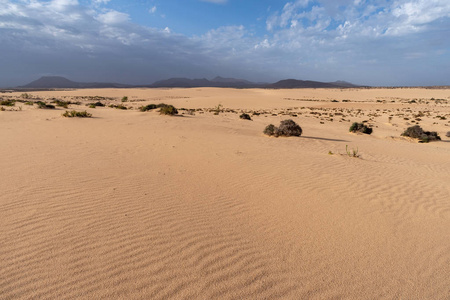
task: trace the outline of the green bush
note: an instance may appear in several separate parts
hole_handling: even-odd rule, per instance
[[[106,105],[102,103],[103,102],[98,101],[94,103],[88,103],[87,106],[89,106],[91,108],[96,108],[97,106],[102,107],[103,107]]]
[[[270,124],[264,129],[263,133],[267,135],[271,136],[275,135],[277,128],[277,127],[272,124]]]
[[[178,111],[174,106],[170,105],[165,105],[161,107],[159,111],[161,113],[159,114],[170,115],[174,115],[178,114]]]
[[[125,96],[120,100],[123,102],[127,102],[128,101],[128,97],[126,96]]]
[[[79,117],[81,118],[92,117],[92,114],[88,113],[87,111],[83,111],[79,112],[80,111],[71,110],[73,111],[66,111],[66,112],[62,114],[62,116],[67,117]]]
[[[284,120],[280,122],[280,125],[277,131],[278,136],[301,136],[302,132],[302,131],[301,127],[292,120],[288,119],[289,120]]]
[[[283,136],[287,136],[285,137],[294,136],[301,136],[302,132],[302,128],[296,123],[293,120],[289,119],[288,120],[284,120],[280,122],[280,126],[278,127],[277,127],[272,124],[268,125],[264,130],[263,133],[270,136],[276,136],[274,137]]]
[[[44,102],[40,101],[39,101],[37,102],[36,102],[38,106],[38,108],[43,109],[55,109],[55,106],[50,104],[48,104]]]
[[[112,104],[108,107],[124,110],[127,110],[127,107],[121,104],[117,105]]]
[[[354,122],[350,127],[349,131],[354,133],[359,132],[370,135],[372,133],[373,129],[369,127],[362,123],[360,123]]]
[[[240,115],[240,118],[246,120],[252,120],[249,114],[245,113],[244,113]]]
[[[68,108],[68,104],[69,106],[70,102],[68,102],[60,100],[56,100],[53,102],[57,105],[55,106],[66,108]]]
[[[148,104],[150,105],[142,106],[138,109],[143,112],[155,109],[161,107],[161,106],[154,104]]]
[[[414,126],[409,127],[400,135],[404,136],[419,139],[419,142],[423,143],[427,143],[431,141],[440,140],[441,140],[440,136],[436,132],[424,131],[418,124]]]
[[[15,101],[13,100],[1,100],[0,103],[0,105],[5,106],[15,106]]]

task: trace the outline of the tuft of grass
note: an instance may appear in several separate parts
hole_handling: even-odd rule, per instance
[[[356,150],[354,149],[353,148],[351,152],[348,148],[348,145],[346,145],[346,152],[349,157],[352,157],[357,158],[361,155],[357,154],[359,153],[359,151],[357,147]]]
[[[23,93],[22,95],[21,93],[21,98],[25,99],[29,99],[32,98],[32,95],[31,95],[27,93]]]
[[[83,118],[92,117],[92,114],[91,114],[86,111],[77,111],[74,110],[70,111],[66,111],[66,112],[62,114],[62,116],[71,118],[72,117],[78,117]]]
[[[128,101],[128,97],[127,96],[123,96],[125,97],[122,97],[121,101],[123,102],[127,102]]]
[[[31,106],[35,104],[31,101],[24,102],[25,105],[27,105]]]

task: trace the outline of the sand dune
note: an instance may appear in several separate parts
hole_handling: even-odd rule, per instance
[[[446,299],[450,293],[450,138],[444,135],[450,130],[450,90],[415,89],[283,90],[244,90],[204,88],[200,89],[116,89],[30,92],[49,103],[51,98],[82,102],[69,108],[91,112],[94,118],[70,119],[60,116],[66,109],[45,110],[19,103],[0,112],[1,163],[0,262],[0,299],[13,299],[330,299]],[[118,104],[123,96],[129,96],[125,106],[136,108],[144,104],[166,102],[179,108],[198,109],[194,114],[182,109],[178,117],[161,116],[156,111],[120,110],[107,107],[88,108],[84,105],[94,100],[88,96],[110,97],[102,102]],[[303,137],[273,138],[261,134],[265,126],[289,118],[303,127]],[[423,144],[399,136],[405,128],[416,123],[440,134],[443,141]],[[364,120],[374,128],[372,136],[348,133],[351,122]],[[346,146],[359,151],[360,158],[346,156]],[[239,113],[253,112],[253,121],[240,120]],[[17,99],[21,93],[0,95]],[[221,104],[218,116],[213,110]]]

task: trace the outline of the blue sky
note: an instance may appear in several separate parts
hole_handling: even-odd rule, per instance
[[[0,87],[19,85],[46,75],[60,75],[76,81],[110,81],[135,84],[147,84],[170,77],[211,78],[216,76],[244,78],[249,80],[271,82],[288,78],[325,81],[344,80],[359,84],[378,85],[450,85],[450,0],[290,0],[140,0],[134,1],[112,0],[0,0]]]

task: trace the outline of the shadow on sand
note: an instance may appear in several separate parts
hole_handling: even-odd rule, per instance
[[[301,138],[312,139],[322,140],[326,141],[343,142],[349,143],[348,142],[350,141],[345,140],[335,139],[331,139],[318,137],[308,136],[303,136],[302,134]]]

